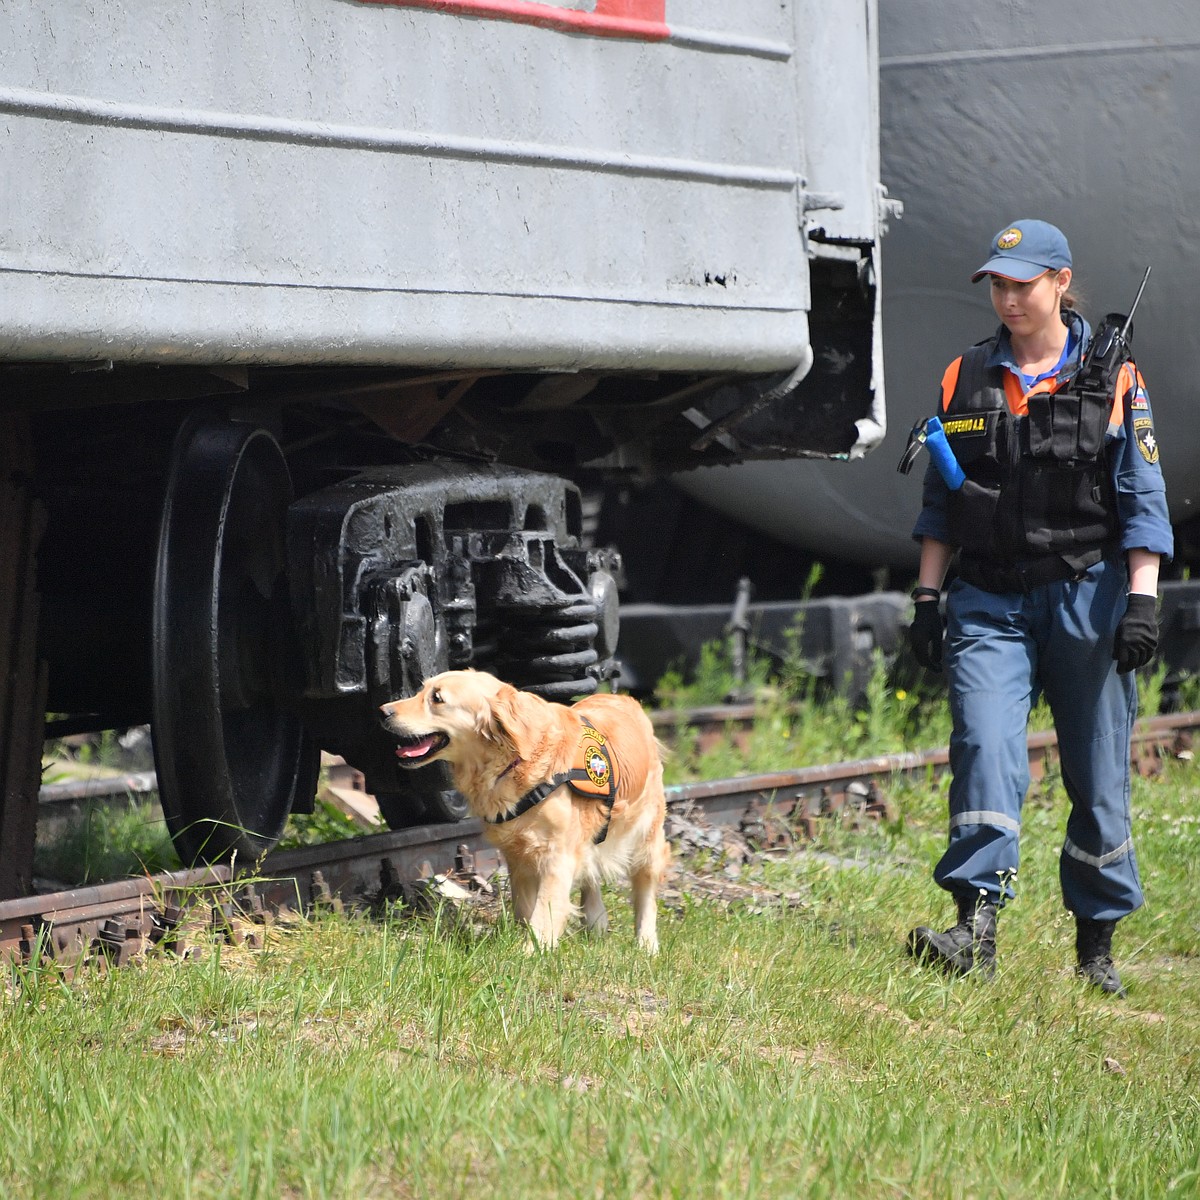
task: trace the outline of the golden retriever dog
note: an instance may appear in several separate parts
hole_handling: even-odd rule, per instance
[[[485,822],[486,836],[502,853],[510,875],[514,911],[541,947],[554,947],[575,909],[570,899],[574,885],[580,885],[583,917],[589,932],[604,933],[609,923],[600,888],[602,879],[630,880],[637,940],[651,952],[657,951],[657,891],[670,858],[664,831],[665,807],[660,750],[647,715],[631,696],[595,693],[571,706],[550,702],[477,670],[454,670],[430,678],[415,696],[382,705],[383,725],[397,740],[398,763],[411,769],[443,759],[472,813]]]

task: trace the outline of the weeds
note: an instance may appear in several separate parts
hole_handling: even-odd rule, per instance
[[[750,656],[750,668],[757,682],[754,725],[745,735],[735,736],[733,731],[717,745],[703,750],[687,740],[684,730],[676,731],[666,773],[669,783],[751,774],[945,745],[949,736],[949,716],[944,695],[919,693],[897,685],[881,654],[875,656],[863,703],[857,708],[843,695],[820,688],[799,657],[799,638],[793,636],[786,659],[776,667],[760,654]],[[684,684],[677,675],[665,679],[654,700],[664,708],[696,707],[728,692],[732,685],[729,655],[718,642],[706,647],[692,680]]]
[[[132,798],[115,803],[105,800],[82,802],[69,815],[40,825],[34,860],[34,875],[76,885],[180,869],[181,864],[156,800]],[[318,797],[312,814],[291,814],[278,845],[282,849],[321,844],[361,835],[365,831],[338,808]]]
[[[682,728],[665,735],[673,750],[664,768],[668,784],[738,776],[945,746],[950,738],[950,717],[943,692],[901,686],[881,655],[876,654],[862,704],[855,707],[847,698],[820,685],[802,661],[798,628],[787,638],[790,648],[781,664],[753,651],[745,664],[755,699],[755,719],[749,732],[730,730],[714,745],[698,746]],[[81,883],[174,869],[180,865],[156,804],[133,802],[127,806],[84,805],[81,819],[40,840],[34,868],[40,876]],[[692,678],[675,671],[665,676],[655,694],[655,705],[671,710],[720,704],[736,686],[729,649],[722,642],[706,644]],[[312,814],[292,814],[280,842],[281,849],[313,845],[359,835],[362,831],[348,815],[318,797]],[[1154,715],[1164,700],[1165,667],[1139,681],[1142,715]],[[1176,707],[1200,707],[1200,680],[1184,679],[1171,694]],[[1047,730],[1054,727],[1048,705],[1041,699],[1031,713],[1030,730]]]
[[[154,801],[130,797],[127,802],[92,801],[82,802],[73,818],[56,821],[53,830],[43,830],[35,849],[34,872],[41,877],[79,884],[92,883],[131,875],[150,874],[178,869],[180,861],[171,841],[160,809]]]
[[[326,843],[362,835],[364,830],[354,819],[329,802],[317,796],[312,814],[291,814],[279,842],[279,848],[285,849]],[[387,827],[381,824],[380,832]]]

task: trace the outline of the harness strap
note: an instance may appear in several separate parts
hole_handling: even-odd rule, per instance
[[[537,785],[524,795],[511,810],[495,817],[485,818],[489,823],[495,825],[505,823],[523,815],[538,804],[564,783],[569,781],[570,773],[564,771]]]
[[[506,813],[486,819],[489,824],[498,825],[520,817],[538,804],[564,783],[569,783],[577,794],[590,799],[600,799],[605,803],[605,823],[593,838],[593,844],[602,844],[607,837],[617,788],[616,774],[606,739],[586,717],[579,716],[584,727],[579,744],[584,749],[586,765],[558,773],[532,788]],[[607,788],[603,792],[597,788]]]

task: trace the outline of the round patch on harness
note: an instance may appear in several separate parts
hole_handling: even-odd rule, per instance
[[[611,773],[610,764],[606,756],[600,750],[593,750],[585,755],[585,769],[591,783],[598,787],[604,787],[608,785]]]
[[[1015,228],[1010,228],[999,235],[996,243],[998,250],[1010,250],[1016,247],[1021,241],[1023,236],[1020,230]]]
[[[1152,419],[1143,417],[1133,419],[1134,435],[1138,449],[1144,459],[1149,463],[1153,464],[1159,462],[1159,446],[1153,428]]]

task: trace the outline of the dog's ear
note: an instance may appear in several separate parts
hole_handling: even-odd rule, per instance
[[[519,757],[526,758],[532,753],[538,727],[537,714],[531,710],[535,707],[536,698],[507,684],[503,684],[492,700],[490,730],[481,730],[494,738],[508,742]]]

